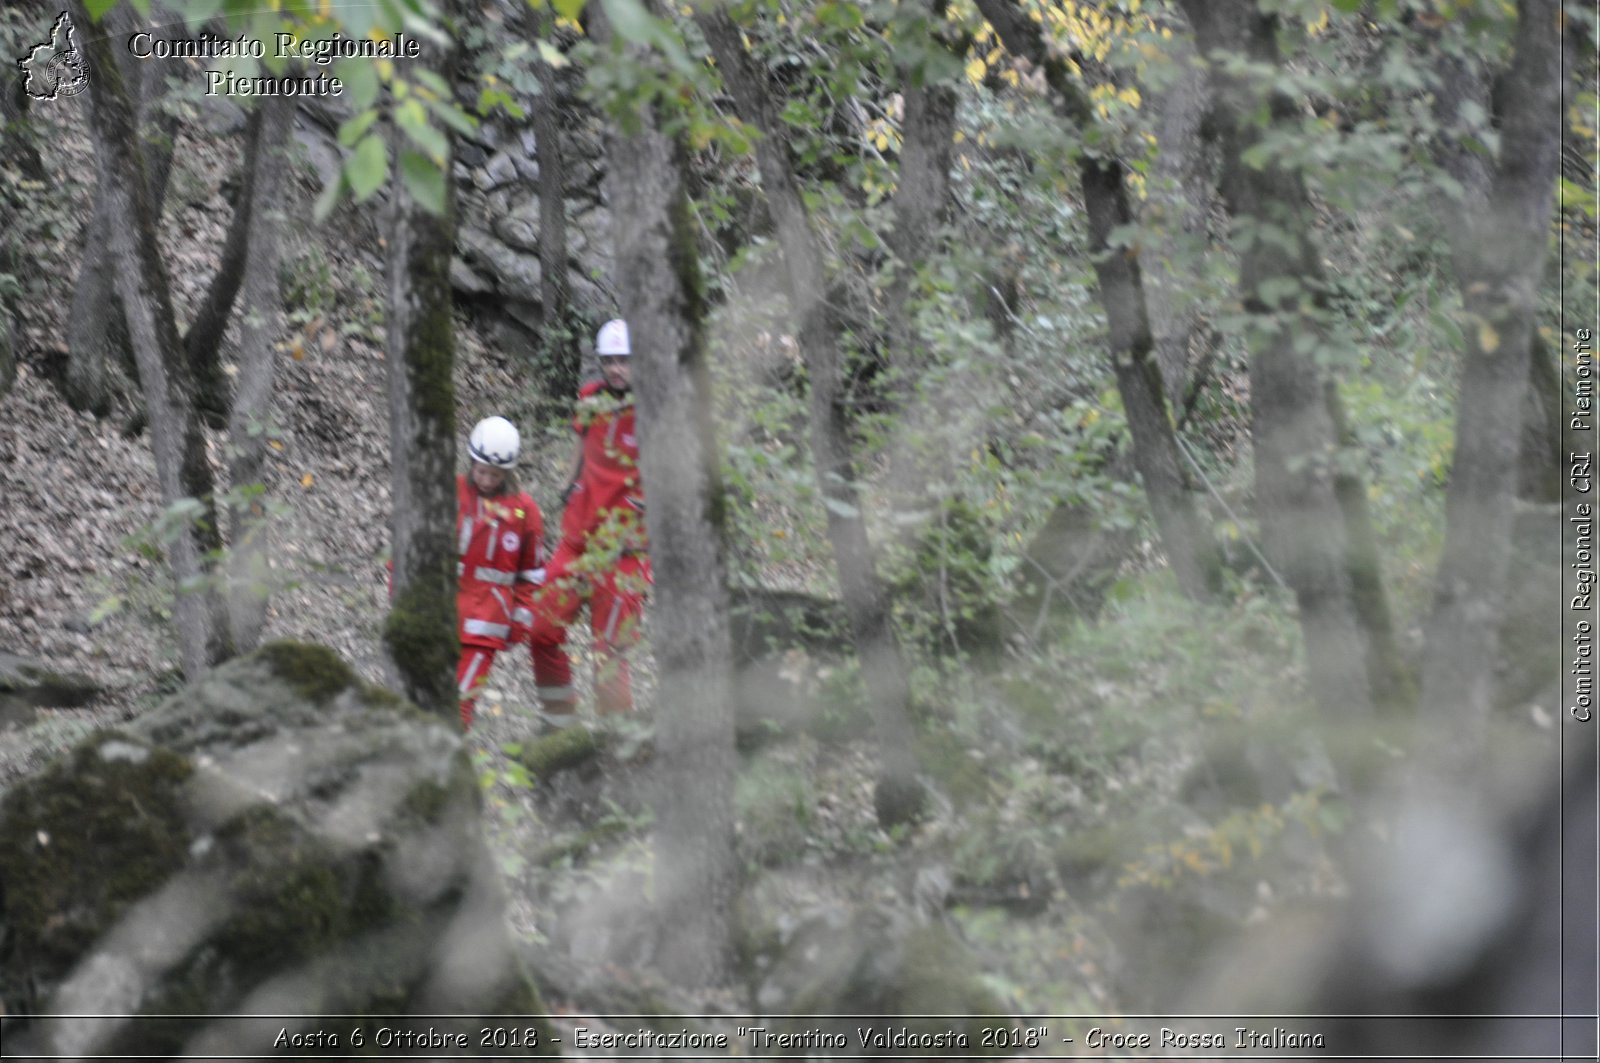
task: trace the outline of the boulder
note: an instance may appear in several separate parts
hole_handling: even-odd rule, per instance
[[[332,652],[317,646],[278,642],[220,667],[122,730],[97,733],[44,772],[18,783],[0,802],[0,994],[7,1050],[44,1055],[267,1055],[312,1044],[338,1054],[390,1051],[424,1037],[468,1035],[465,1051],[484,1052],[473,1015],[519,1014],[517,1044],[493,1044],[511,1056],[550,1049],[539,997],[512,949],[496,878],[480,835],[476,780],[454,727],[361,680]]]

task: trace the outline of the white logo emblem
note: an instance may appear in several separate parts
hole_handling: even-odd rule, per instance
[[[88,74],[82,53],[78,48],[74,24],[68,13],[62,11],[52,27],[50,39],[30,49],[27,55],[17,63],[25,77],[24,89],[28,96],[36,100],[47,101],[78,95],[87,86]]]
[[[506,531],[501,538],[502,546],[507,552],[515,551],[519,548],[521,541],[519,535],[513,531]]]

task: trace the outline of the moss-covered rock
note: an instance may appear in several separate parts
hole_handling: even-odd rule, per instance
[[[576,768],[592,761],[603,751],[603,740],[586,726],[572,725],[554,731],[526,743],[517,759],[537,780],[547,780],[558,773]]]
[[[454,729],[363,684],[338,657],[320,647],[279,643],[217,669],[120,733],[97,734],[60,763],[11,789],[0,808],[0,918],[6,927],[0,977],[8,1046],[44,1053],[177,1055],[241,1050],[241,1045],[284,1029],[305,1033],[320,1024],[277,1021],[270,1031],[195,1015],[340,1015],[338,1053],[378,1051],[377,1029],[404,1027],[406,1014],[526,1014],[519,1026],[540,1027],[543,1005],[507,940],[498,886],[479,833],[477,784]],[[32,1018],[67,1013],[137,1016],[126,1020]],[[453,1027],[473,1035],[482,1024],[465,1020]],[[349,1039],[357,1026],[366,1030],[362,1046]]]

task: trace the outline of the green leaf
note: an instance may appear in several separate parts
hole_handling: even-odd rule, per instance
[[[192,0],[183,5],[182,14],[190,30],[197,30],[214,16],[222,6],[222,0]]]
[[[464,136],[472,136],[477,130],[477,122],[462,109],[453,103],[440,100],[429,100],[428,109],[443,122]]]
[[[131,0],[132,5],[142,18],[149,19],[151,7],[150,0]]]
[[[374,110],[367,110],[342,123],[338,133],[338,140],[341,146],[347,148],[352,146],[366,134],[378,116],[378,112]]]
[[[439,215],[444,214],[446,197],[445,175],[442,168],[420,153],[406,150],[400,153],[400,171],[406,188],[413,198],[432,214]]]
[[[342,173],[336,176],[325,187],[314,205],[313,218],[318,223],[325,221],[336,207],[345,184]]]
[[[423,69],[415,70],[414,76],[420,83],[443,99],[451,99],[454,94],[447,81],[434,71]]]
[[[584,6],[585,0],[554,0],[554,6],[559,15],[565,18],[576,21]]]
[[[449,147],[448,138],[428,121],[426,110],[420,101],[414,98],[406,101],[397,108],[394,115],[396,123],[413,143],[420,148],[438,165],[443,166],[448,156]]]
[[[343,59],[336,63],[334,69],[336,74],[350,92],[350,101],[353,109],[360,111],[371,107],[376,100],[380,86],[379,78],[373,59]]]
[[[85,7],[92,20],[98,23],[115,5],[118,0],[85,0]]]
[[[388,162],[386,146],[382,137],[376,134],[369,134],[358,144],[353,153],[345,162],[344,174],[357,201],[364,201],[381,187],[387,174]]]
[[[536,43],[540,57],[553,68],[560,69],[570,65],[570,61],[565,54],[546,41],[541,39]]]
[[[653,43],[660,34],[655,21],[639,0],[601,0],[603,8],[614,29],[623,39],[635,44],[648,45]]]

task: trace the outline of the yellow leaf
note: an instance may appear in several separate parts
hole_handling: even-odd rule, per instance
[[[1480,348],[1486,353],[1494,353],[1500,345],[1500,335],[1489,322],[1485,320],[1479,323],[1478,337]]]
[[[290,356],[297,361],[302,361],[305,356],[303,344],[298,339],[290,346]]]
[[[285,444],[280,440],[274,439],[269,441],[268,446],[275,451],[282,452],[285,448]]]
[[[314,475],[307,471],[300,480],[302,487],[307,488],[311,487],[314,482]]]

